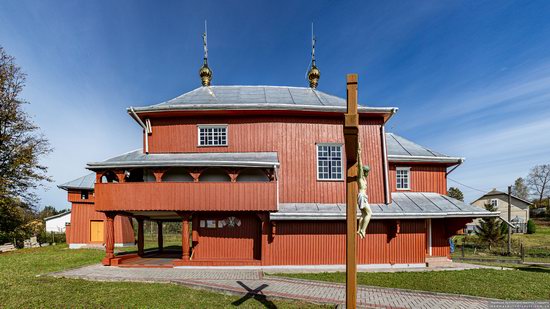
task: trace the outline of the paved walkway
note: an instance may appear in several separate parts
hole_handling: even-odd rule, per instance
[[[345,299],[345,285],[342,284],[264,276],[262,271],[250,269],[229,270],[213,269],[141,268],[104,267],[100,265],[94,265],[86,267],[49,274],[58,277],[78,278],[87,280],[106,281],[125,281],[174,283],[192,287],[244,295],[241,302],[247,301],[252,302],[251,298],[261,301],[268,297],[288,298],[318,303],[341,304]],[[360,286],[358,290],[358,306],[362,308],[488,308],[492,302],[504,303],[497,300],[449,294]]]

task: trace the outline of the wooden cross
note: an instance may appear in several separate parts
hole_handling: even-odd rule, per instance
[[[357,206],[356,207],[358,193],[357,180],[358,175],[357,156],[358,142],[359,121],[357,95],[357,86],[358,78],[357,74],[347,74],[347,111],[345,115],[344,125],[343,129],[344,133],[346,160],[346,220],[347,224],[346,243],[346,308],[356,308],[357,285],[356,280],[357,267],[356,256]]]

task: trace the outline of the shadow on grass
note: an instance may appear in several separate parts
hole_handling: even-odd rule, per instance
[[[267,284],[263,284],[254,289],[250,288],[241,281],[237,281],[238,284],[246,290],[247,290],[247,294],[241,298],[233,302],[232,305],[237,306],[241,305],[248,300],[252,298],[259,302],[266,308],[278,308],[274,303],[267,299],[266,295],[262,294],[262,290],[269,286]]]
[[[550,273],[550,268],[545,266],[539,265],[531,265],[529,266],[520,267],[516,268],[516,269],[520,271],[532,272],[541,273]]]

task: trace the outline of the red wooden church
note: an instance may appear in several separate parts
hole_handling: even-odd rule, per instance
[[[90,201],[95,211],[105,217],[104,235],[106,250],[105,265],[119,265],[126,256],[114,256],[113,249],[116,243],[133,242],[128,218],[136,218],[138,223],[138,255],[143,255],[143,221],[148,220],[159,222],[182,221],[182,251],[172,265],[309,265],[345,263],[345,167],[342,129],[346,100],[316,90],[319,73],[314,62],[310,71],[310,87],[248,86],[210,86],[212,73],[205,62],[200,72],[203,86],[163,103],[142,107],[128,108],[128,113],[141,127],[143,134],[143,147],[103,161],[88,163],[87,168],[95,173],[93,180],[94,199]],[[421,266],[433,259],[449,257],[449,238],[474,218],[497,215],[446,196],[447,173],[462,162],[463,158],[448,156],[428,149],[397,135],[385,132],[385,125],[396,112],[397,108],[360,106],[360,141],[363,151],[363,161],[370,165],[371,171],[368,180],[368,196],[374,213],[365,240],[357,239],[358,264]],[[71,229],[90,230],[90,222],[72,221]],[[162,251],[162,224],[159,224],[159,246]],[[65,185],[70,194],[83,190]]]

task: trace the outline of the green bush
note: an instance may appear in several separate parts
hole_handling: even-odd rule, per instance
[[[531,220],[528,220],[527,225],[527,232],[528,234],[532,234],[536,233],[536,225],[533,220],[529,219]]]

